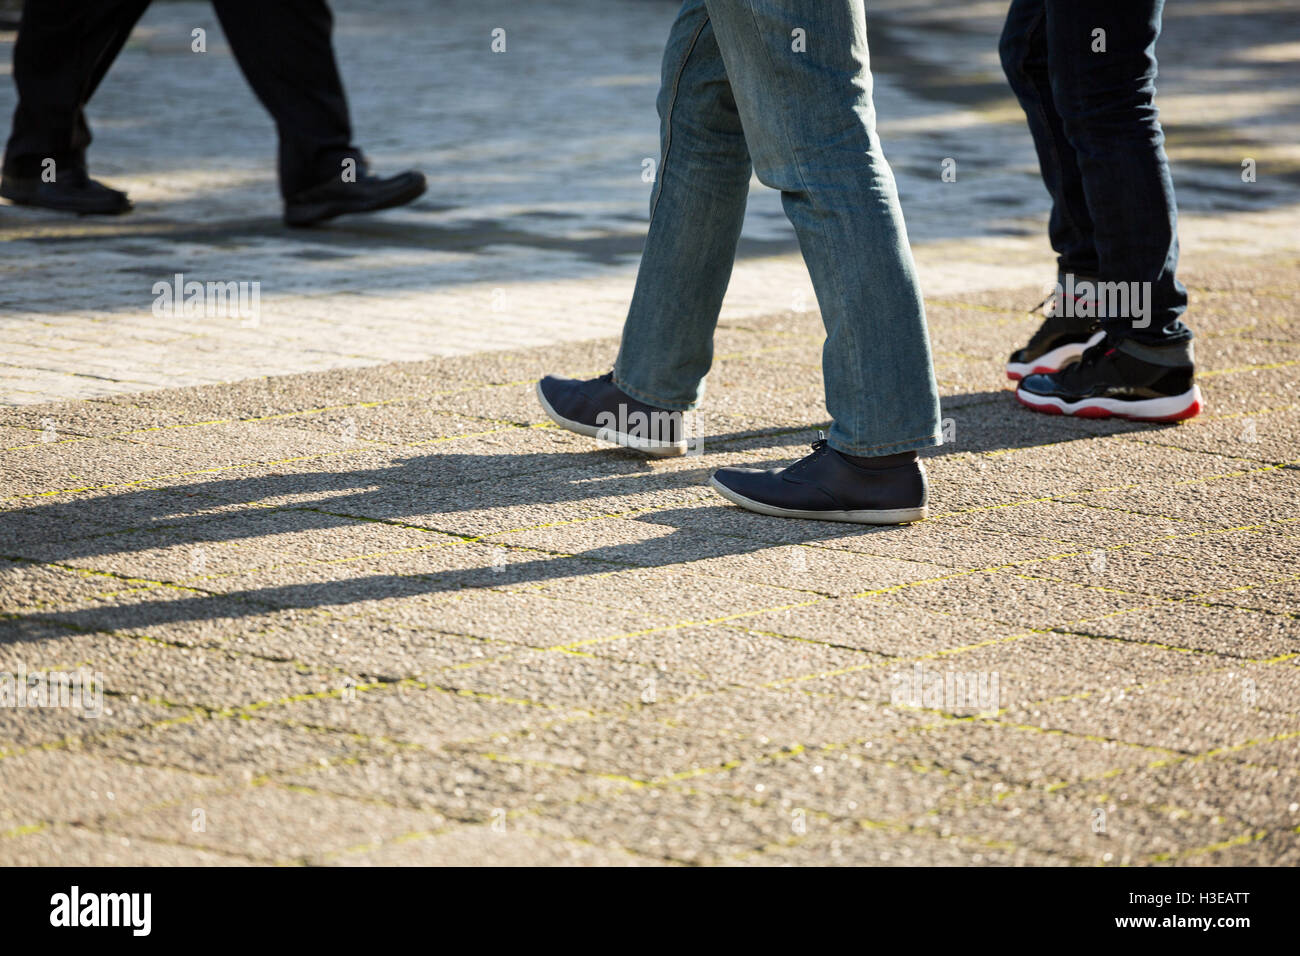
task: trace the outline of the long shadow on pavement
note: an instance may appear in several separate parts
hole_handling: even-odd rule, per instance
[[[744,447],[788,447],[792,453],[772,465],[800,456],[812,430],[779,433],[747,431],[711,437],[699,468],[657,470],[638,456],[617,450],[473,455],[453,454],[411,456],[386,467],[226,478],[131,492],[69,504],[43,504],[0,514],[0,530],[48,522],[50,531],[35,547],[6,548],[4,556],[21,562],[60,564],[160,548],[271,539],[280,534],[354,527],[360,522],[381,522],[452,536],[434,548],[486,540],[506,531],[467,533],[464,515],[528,505],[564,505],[663,490],[701,488],[713,466],[729,463]],[[770,538],[693,534],[691,528],[733,508],[719,504],[655,510],[642,519],[675,530],[668,536],[504,563],[410,574],[391,573],[183,596],[167,590],[165,600],[138,600],[161,592],[142,587],[126,603],[67,611],[35,612],[11,616],[4,643],[49,635],[40,625],[55,621],[73,631],[130,630],[191,621],[259,615],[272,612],[526,584],[626,568],[662,568],[710,558],[762,551],[778,543]],[[1040,416],[1008,417],[1005,391],[960,396],[965,442],[953,447],[931,449],[931,457],[1053,444],[1090,437],[1109,426]],[[93,518],[97,502],[119,522],[136,507],[155,510],[145,525],[134,519],[131,529],[70,539],[57,534],[71,512]],[[809,522],[784,522],[781,543],[809,542],[872,532],[862,526]],[[200,507],[250,505],[236,512],[185,510],[186,496],[200,497]],[[192,575],[163,583],[205,590],[203,579]],[[529,549],[510,544],[514,558]],[[755,523],[782,521],[752,516]],[[303,563],[342,569],[345,565]],[[175,507],[156,510],[169,500]]]

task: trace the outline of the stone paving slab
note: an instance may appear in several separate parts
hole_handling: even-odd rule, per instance
[[[997,847],[956,837],[938,837],[928,834],[916,834],[901,828],[878,830],[863,826],[852,825],[811,834],[795,844],[775,846],[760,854],[748,852],[723,860],[727,865],[770,866],[1056,866],[1067,865],[1064,859],[1017,847]]]
[[[365,801],[360,803],[269,784],[233,792],[209,794],[179,805],[127,815],[114,823],[118,831],[138,838],[161,832],[173,834],[176,843],[196,849],[245,856],[260,862],[294,861],[320,865],[350,852],[377,847],[399,838],[436,832],[446,826],[446,819],[437,813],[416,811]],[[202,813],[203,830],[195,830],[196,810]]]
[[[472,866],[489,857],[499,866],[608,866],[621,867],[666,865],[661,860],[579,842],[516,830],[486,830],[480,827],[464,827],[428,837],[387,844],[379,849],[348,855],[348,865],[365,866]]]
[[[174,867],[205,866],[226,867],[249,863],[245,858],[118,835],[111,835],[69,826],[47,826],[36,832],[6,839],[0,846],[0,864],[7,866],[33,866],[48,865],[54,859],[67,866],[169,866]]]
[[[92,827],[109,818],[143,811],[216,788],[213,781],[176,770],[146,767],[84,753],[76,754],[65,751],[35,751],[10,758],[12,764],[7,767],[6,803],[0,822],[7,835],[20,835],[50,823],[74,823]]]

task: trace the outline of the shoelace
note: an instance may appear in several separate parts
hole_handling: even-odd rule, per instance
[[[1055,302],[1058,299],[1057,292],[1054,290],[1047,294],[1045,298],[1040,301],[1034,306],[1031,309],[1027,310],[1027,314],[1043,314],[1049,318],[1056,315]],[[1073,296],[1076,302],[1085,300],[1085,297],[1078,295]],[[1044,311],[1049,304],[1052,305],[1052,309],[1049,313]]]
[[[796,471],[820,457],[821,453],[828,447],[824,431],[818,431],[819,438],[810,444],[814,455],[808,456],[786,469],[787,474]]]
[[[827,447],[827,443],[824,431],[818,431],[819,438],[811,444],[813,454],[802,459],[787,467],[783,472],[787,475],[796,473],[821,456],[820,454]]]
[[[1054,291],[1048,293],[1046,297],[1035,305],[1031,309],[1027,310],[1027,314],[1042,314],[1046,306],[1056,298],[1056,294]]]

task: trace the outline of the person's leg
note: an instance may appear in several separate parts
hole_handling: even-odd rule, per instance
[[[339,175],[345,158],[361,163],[361,151],[354,145],[347,102],[331,43],[333,16],[325,0],[214,0],[214,7],[232,51],[248,83],[276,123],[279,139],[279,169],[281,192],[286,198]]]
[[[812,279],[827,332],[823,355],[826,403],[833,419],[827,442],[834,450],[854,456],[882,456],[940,444],[937,393],[922,302],[892,174],[876,136],[863,0],[823,0],[816,4],[796,4],[786,0],[705,0],[759,180],[780,191]]]
[[[56,171],[85,172],[85,151],[92,138],[83,110],[146,8],[150,0],[26,0],[14,49],[12,70],[19,97],[2,167],[5,175],[22,179],[41,177],[45,159],[54,159]]]
[[[660,98],[663,147],[647,242],[612,384],[634,399],[659,408],[681,410],[694,406],[712,358],[712,336],[734,258],[748,187],[751,152],[761,181],[781,191],[811,274],[828,333],[823,360],[833,448],[852,455],[881,455],[938,444],[938,405],[922,305],[892,177],[875,134],[862,0],[833,0],[808,13],[792,15],[779,0],[688,0],[675,23],[665,59]],[[797,50],[790,32],[806,30],[808,48]]]
[[[658,455],[685,454],[679,423],[662,431],[630,428],[623,423],[690,408],[697,399],[712,356],[712,337],[743,216],[751,152],[762,181],[781,190],[816,288],[828,334],[823,360],[828,406],[834,417],[830,439],[794,465],[777,470],[719,469],[710,482],[720,494],[742,507],[770,515],[881,524],[918,520],[926,515],[926,483],[915,449],[938,443],[938,403],[923,312],[892,177],[875,136],[862,0],[834,0],[796,16],[775,0],[686,0],[669,44],[660,99],[664,145],[660,176],[652,200],[651,228],[616,372],[585,382],[547,376],[538,383],[538,395],[549,417],[568,429]]]
[[[1076,310],[1079,299],[1072,295],[1067,303],[1066,288],[1074,289],[1072,277],[1095,280],[1098,264],[1091,219],[1073,146],[1069,143],[1051,93],[1047,45],[1045,0],[1012,0],[1001,36],[999,53],[1005,75],[1026,116],[1038,158],[1041,177],[1053,202],[1049,219],[1049,239],[1058,256],[1057,293],[1048,299],[1043,321],[1025,345],[1013,351],[1006,365],[1007,378],[1018,381],[1031,374],[1056,371],[1080,358],[1085,351],[1105,337],[1090,310]]]
[[[1166,345],[1189,341],[1193,333],[1180,321],[1187,304],[1187,292],[1175,276],[1178,257],[1176,200],[1154,99],[1157,70],[1155,47],[1161,28],[1163,0],[1097,0],[1085,4],[1067,0],[1045,0],[1048,62],[1053,100],[1075,155],[1091,220],[1097,256],[1097,278],[1103,283],[1121,283],[1132,290],[1124,314],[1098,316],[1111,341],[1130,339],[1149,345]],[[1134,295],[1147,300],[1137,309]]]
[[[662,80],[657,103],[660,119],[661,151],[650,201],[650,220],[635,288],[613,373],[586,382],[548,375],[538,383],[538,397],[548,415],[564,428],[661,457],[688,453],[684,413],[698,402],[712,360],[714,331],[732,269],[748,195],[752,169],[740,119],[703,0],[686,0],[673,24],[662,62]]]
[[[684,410],[696,405],[712,360],[714,331],[733,265],[750,186],[751,166],[745,136],[704,0],[687,0],[673,25],[664,56],[658,106],[662,147],[650,204],[650,223],[612,381],[628,395],[657,408]]]
[[[999,53],[1004,73],[1025,114],[1038,157],[1041,176],[1053,202],[1048,226],[1051,245],[1058,255],[1059,275],[1095,276],[1098,268],[1098,258],[1093,236],[1093,225],[1074,148],[1066,136],[1061,117],[1053,100],[1048,63],[1047,16],[1046,0],[1012,0],[999,44]]]
[[[1048,62],[1053,99],[1076,157],[1093,226],[1098,265],[1093,305],[1106,339],[1085,351],[1077,362],[1052,373],[1026,375],[1017,389],[1017,400],[1037,411],[1096,417],[1115,415],[1143,421],[1177,421],[1198,415],[1203,405],[1195,379],[1192,332],[1181,320],[1187,304],[1187,292],[1175,275],[1178,256],[1176,203],[1154,99],[1157,68],[1154,49],[1160,31],[1163,0],[1099,0],[1085,5],[1063,0],[1047,0]]]

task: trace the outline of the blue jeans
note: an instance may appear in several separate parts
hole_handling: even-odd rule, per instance
[[[1181,320],[1187,305],[1187,290],[1175,277],[1178,255],[1176,200],[1154,99],[1157,70],[1155,47],[1161,28],[1164,0],[1013,0],[999,45],[1003,69],[1026,114],[1045,184],[1053,200],[1049,229],[1060,272],[1105,282],[1149,283],[1149,324],[1135,324],[1131,316],[1109,316],[1101,320],[1109,336],[1158,345],[1188,340],[1193,334]]]
[[[938,402],[922,302],[892,175],[875,132],[863,0],[686,0],[673,26],[665,54],[658,106],[661,123],[661,155],[651,201],[648,233],[613,381],[632,398],[666,409],[685,410],[697,404],[712,360],[714,332],[735,256],[753,170],[761,182],[780,191],[810,273],[827,333],[822,357],[826,403],[832,417],[829,445],[852,455],[882,455],[939,444]]]

